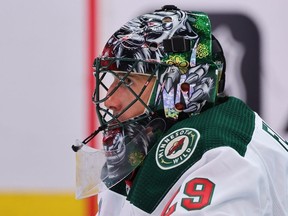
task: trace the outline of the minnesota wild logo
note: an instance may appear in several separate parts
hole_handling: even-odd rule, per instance
[[[190,128],[181,128],[169,134],[162,139],[159,144],[156,151],[156,161],[159,168],[166,170],[174,168],[182,164],[190,158],[194,151],[197,145],[200,135],[198,131],[194,129]]]

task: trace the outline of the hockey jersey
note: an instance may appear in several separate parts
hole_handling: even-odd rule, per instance
[[[288,216],[288,143],[270,128],[261,118],[239,99],[230,97],[211,108],[206,110],[200,114],[178,122],[171,127],[152,148],[138,171],[131,187],[123,181],[113,188],[99,194],[98,199],[99,211],[96,216],[144,216],[148,215],[163,216],[183,216],[187,215],[232,216]]]

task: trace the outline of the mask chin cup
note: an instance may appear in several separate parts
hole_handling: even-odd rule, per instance
[[[155,119],[140,131],[137,134],[132,140],[126,137],[124,137],[122,145],[115,150],[105,150],[95,149],[84,144],[78,140],[76,140],[76,146],[82,146],[76,153],[76,199],[80,199],[89,197],[95,195],[112,187],[128,176],[130,174],[141,164],[147,154],[148,146],[143,146],[150,143],[154,143],[165,130],[166,126],[164,119]]]

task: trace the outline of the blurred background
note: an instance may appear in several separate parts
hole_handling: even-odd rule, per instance
[[[0,0],[0,140],[1,144],[0,159],[0,215],[11,216],[80,215],[86,216],[95,215],[97,209],[95,197],[76,201],[74,197],[75,177],[75,153],[70,149],[76,139],[83,139],[97,128],[93,105],[91,99],[93,88],[92,64],[94,57],[98,56],[107,39],[122,25],[135,16],[158,9],[167,4],[176,4],[180,9],[202,11],[210,14],[214,33],[222,44],[227,58],[227,93],[243,99],[269,123],[283,138],[288,139],[288,102],[287,98],[288,88],[288,73],[286,68],[288,44],[287,15],[288,4],[287,0],[262,1],[258,0],[251,1],[221,0],[212,1],[206,0],[197,1],[147,0],[143,1],[127,0],[115,1],[105,0]],[[100,146],[99,142],[94,141],[93,145]]]

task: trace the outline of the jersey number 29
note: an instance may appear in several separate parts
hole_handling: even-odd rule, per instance
[[[197,210],[201,209],[209,205],[210,205],[212,198],[215,185],[215,184],[208,179],[204,178],[194,178],[186,183],[185,186],[183,193],[185,194],[181,199],[181,206],[188,211]],[[176,211],[177,202],[170,206],[172,202],[178,193],[179,189],[167,204],[161,216],[169,216]]]

